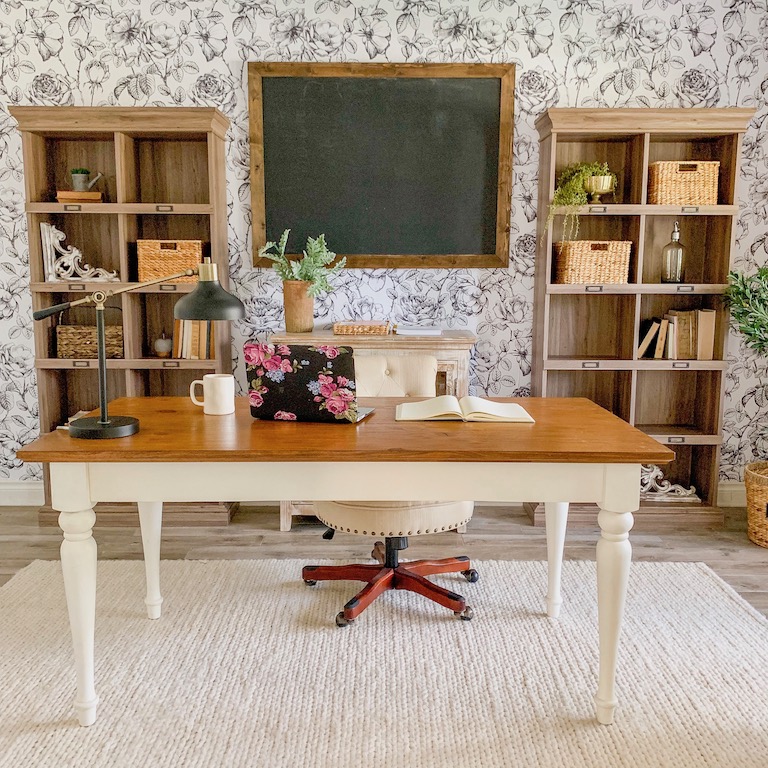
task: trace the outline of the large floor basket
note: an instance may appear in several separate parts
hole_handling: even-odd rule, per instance
[[[748,464],[745,470],[745,480],[747,503],[748,537],[754,543],[763,547],[768,547],[768,461],[760,461]]]

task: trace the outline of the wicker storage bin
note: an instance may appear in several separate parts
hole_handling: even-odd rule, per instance
[[[649,172],[648,199],[649,204],[670,205],[716,205],[718,201],[718,189],[719,161],[662,161],[650,163]]]
[[[361,321],[348,320],[333,323],[333,333],[337,335],[388,335],[391,329],[391,324],[387,321]]]
[[[747,501],[748,537],[753,543],[763,547],[768,547],[768,461],[761,461],[748,464],[745,470],[745,481]]]
[[[56,357],[62,359],[80,358],[79,359],[97,358],[97,335],[95,326],[71,325],[57,325],[55,329],[56,341]],[[105,330],[106,358],[123,358],[123,327],[118,325],[106,325]]]
[[[156,279],[191,268],[195,268],[202,261],[202,242],[198,240],[137,240],[138,266],[138,278],[140,282]],[[192,283],[196,282],[197,278],[193,276],[180,278],[169,282]]]
[[[629,266],[632,241],[603,241],[578,240],[555,242],[555,283],[562,284],[603,283],[627,283],[629,279]]]

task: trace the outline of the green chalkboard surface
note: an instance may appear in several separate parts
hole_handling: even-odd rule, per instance
[[[500,168],[511,174],[511,161],[500,162],[500,149],[508,138],[511,156],[511,124],[505,128],[501,76],[445,76],[453,65],[399,65],[398,75],[407,67],[409,76],[391,76],[394,65],[381,65],[383,76],[377,76],[376,65],[354,66],[353,76],[344,76],[343,65],[333,65],[333,77],[319,65],[299,64],[295,76],[259,73],[257,89],[251,70],[252,154],[257,153],[256,169],[263,177],[263,222],[265,240],[277,240],[284,228],[292,228],[289,250],[301,250],[307,237],[324,233],[331,249],[340,254],[383,256],[483,256],[493,259],[499,252],[498,215],[509,207],[499,205],[499,189],[509,190],[508,180],[500,187]],[[262,65],[286,73],[291,65]],[[258,240],[257,213],[254,209],[254,240]],[[430,77],[429,66],[440,66],[436,77]],[[460,65],[459,73],[468,73],[471,65]],[[254,148],[254,134],[262,145]]]

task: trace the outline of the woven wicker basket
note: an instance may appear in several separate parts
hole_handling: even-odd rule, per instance
[[[754,543],[763,547],[768,547],[768,461],[761,461],[748,464],[745,470],[745,481],[747,500],[748,538]]]
[[[97,358],[97,335],[95,326],[71,325],[57,325],[55,329],[56,339],[56,357],[62,359],[71,359],[75,358],[84,359]],[[123,327],[116,325],[106,325],[105,330],[106,358],[123,358]]]
[[[565,284],[598,283],[627,283],[629,278],[629,269],[632,241],[560,241],[555,243],[556,269],[554,283]]]
[[[336,322],[333,325],[333,333],[337,335],[388,335],[391,329],[391,324],[387,321],[355,321],[351,320]]]
[[[196,267],[202,259],[202,243],[198,240],[137,240],[138,266],[138,278],[140,282],[161,278],[168,275]],[[180,278],[168,282],[191,283],[196,282],[197,278],[193,276]]]
[[[673,205],[716,205],[718,196],[719,161],[696,161],[690,162],[662,161],[649,164],[648,204]]]

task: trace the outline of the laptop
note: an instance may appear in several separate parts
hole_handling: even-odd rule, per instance
[[[244,357],[248,382],[250,410],[253,417],[262,420],[273,420],[334,423],[357,423],[373,412],[373,408],[360,407],[357,402],[353,349],[348,347],[327,345],[270,344],[249,342],[244,345]]]

